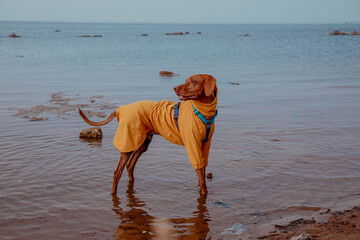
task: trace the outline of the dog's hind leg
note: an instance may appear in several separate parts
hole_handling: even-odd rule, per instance
[[[111,194],[115,195],[117,192],[117,187],[123,171],[125,166],[133,152],[129,152],[123,153],[122,151],[118,165],[114,173],[113,182],[113,184]]]
[[[138,149],[134,151],[131,157],[126,166],[129,178],[130,181],[134,181],[134,174],[133,172],[136,164],[142,153],[144,153],[147,149],[152,139],[152,137],[153,135],[149,133],[146,138],[144,142]]]

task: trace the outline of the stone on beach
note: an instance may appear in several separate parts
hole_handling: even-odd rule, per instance
[[[296,236],[291,238],[291,240],[312,240],[313,238],[308,234],[302,234],[298,236]]]
[[[141,33],[143,34],[140,34],[140,36],[147,36],[149,35],[145,33]]]
[[[89,128],[81,130],[79,134],[79,138],[94,139],[102,139],[102,131],[100,127],[92,127],[94,128]]]

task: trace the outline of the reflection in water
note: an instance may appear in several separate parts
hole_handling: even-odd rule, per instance
[[[199,195],[198,201],[197,210],[192,212],[192,217],[188,218],[177,218],[169,219],[169,222],[173,224],[178,237],[181,236],[181,239],[206,239],[206,237],[209,232],[209,228],[208,223],[211,219],[208,211],[206,205],[206,195]]]
[[[152,223],[155,218],[149,214],[144,210],[145,206],[146,206],[144,201],[142,201],[135,196],[136,193],[133,189],[133,182],[129,181],[127,193],[128,203],[127,202],[128,211],[120,207],[120,200],[117,196],[113,196],[113,211],[119,215],[121,222],[116,231],[114,235],[115,239],[151,239],[154,234],[152,232]]]
[[[78,140],[82,141],[80,142],[88,143],[89,146],[97,147],[101,147],[102,145],[102,139],[96,139],[86,138],[82,138]]]
[[[113,211],[118,215],[121,222],[114,235],[115,239],[150,239],[154,238],[159,239],[156,235],[153,229],[154,225],[158,224],[156,219],[145,210],[146,205],[145,202],[136,197],[136,193],[133,188],[133,182],[128,182],[127,199],[126,209],[120,206],[121,202],[117,196],[113,196]],[[168,219],[168,222],[174,230],[177,239],[206,239],[209,229],[208,222],[211,221],[206,205],[206,196],[199,195],[197,209],[192,212],[192,217],[186,218],[184,217]]]

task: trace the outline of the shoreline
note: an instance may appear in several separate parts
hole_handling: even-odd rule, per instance
[[[337,240],[341,239],[352,240],[357,240],[360,236],[360,206],[355,206],[351,208],[341,209],[323,209],[317,212],[315,212],[310,216],[294,216],[279,220],[272,221],[266,224],[264,224],[248,230],[241,235],[240,239],[262,239],[271,240],[300,239],[304,240],[308,239],[325,240]],[[303,238],[299,237],[303,234]]]

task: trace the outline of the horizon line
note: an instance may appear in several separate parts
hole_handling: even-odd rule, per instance
[[[311,25],[312,24],[316,24],[320,25],[325,24],[333,25],[338,24],[360,24],[360,22],[353,21],[337,22],[291,22],[285,23],[281,22],[250,22],[246,23],[246,22],[239,23],[233,22],[209,22],[211,23],[195,22],[192,23],[188,22],[119,22],[101,21],[97,22],[93,21],[55,21],[33,20],[1,20],[0,18],[0,22],[20,22],[25,23],[23,22],[34,23],[66,23],[89,24],[157,24],[161,25],[159,24],[190,25],[286,25],[295,24],[293,25],[307,24]]]

